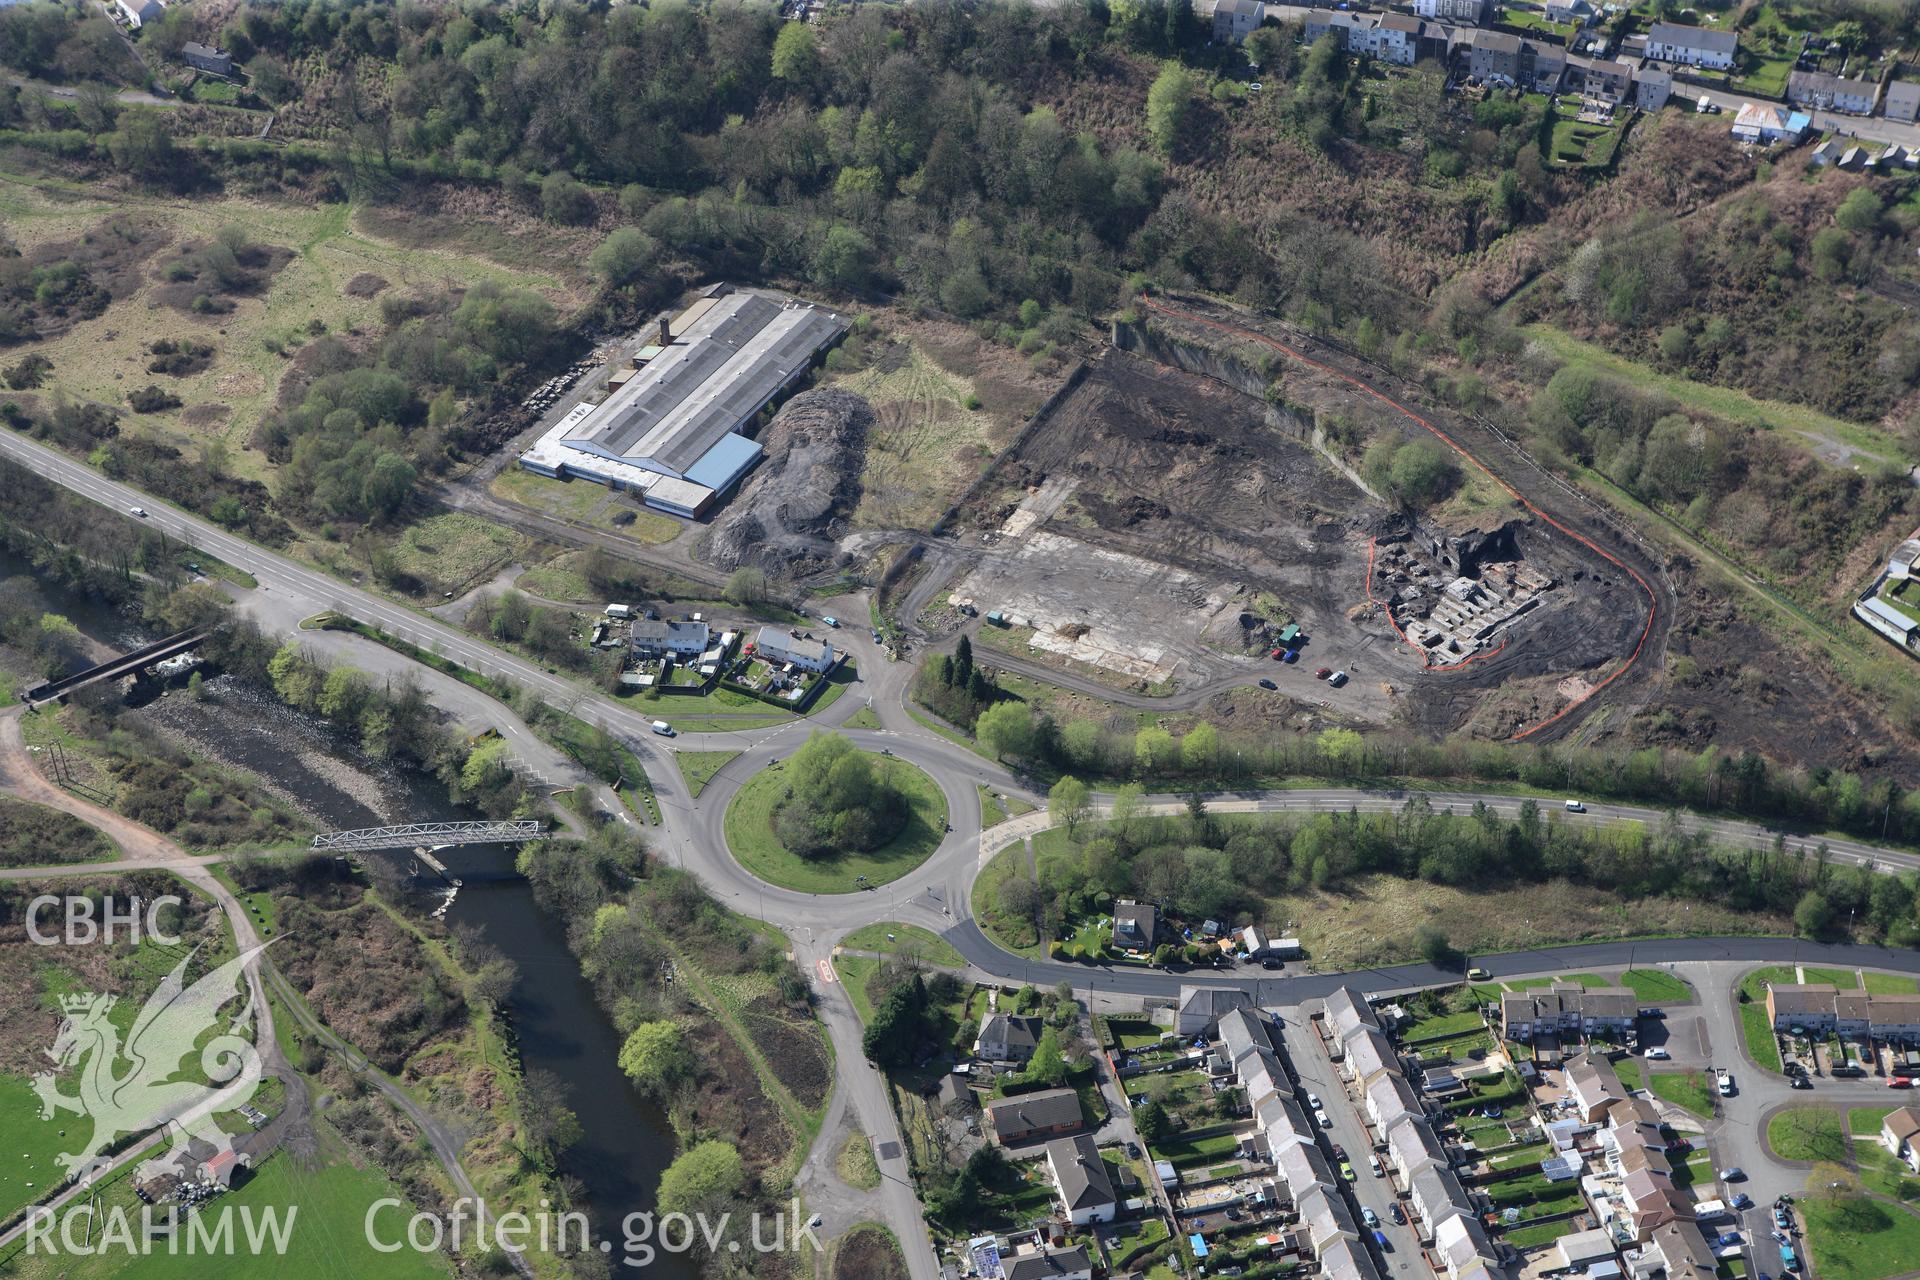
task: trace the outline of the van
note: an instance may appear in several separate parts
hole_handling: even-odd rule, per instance
[[[1564,802],[1565,811],[1573,813],[1586,813],[1586,807],[1583,802],[1573,799],[1569,799]]]
[[[652,732],[658,735],[670,737],[675,736],[675,732],[667,721],[655,720],[651,722]]]
[[[838,629],[840,624],[837,618],[831,615],[823,615],[821,620],[830,628]]]

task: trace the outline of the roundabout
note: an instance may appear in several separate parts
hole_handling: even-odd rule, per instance
[[[834,827],[833,814],[812,812],[826,801],[822,785],[807,774],[802,749],[791,761],[773,761],[737,788],[727,803],[723,825],[727,847],[743,869],[768,885],[809,894],[852,894],[899,880],[923,866],[939,847],[950,825],[947,798],[933,778],[918,766],[879,752],[849,748],[834,769],[837,782],[842,771],[867,772],[875,795],[872,802],[855,806],[862,811],[844,819],[868,838],[871,848],[847,848],[847,842],[822,833],[818,853],[793,849],[795,831]]]

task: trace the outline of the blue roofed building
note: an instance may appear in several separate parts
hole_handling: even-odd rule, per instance
[[[663,329],[659,351],[599,403],[583,403],[570,410],[519,458],[522,468],[555,478],[588,480],[638,494],[647,505],[688,518],[698,517],[739,482],[761,457],[761,447],[745,434],[761,412],[804,377],[816,359],[848,330],[848,319],[829,309],[783,295],[757,292],[721,292],[700,298]]]

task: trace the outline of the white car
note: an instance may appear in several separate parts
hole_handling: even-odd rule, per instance
[[[1651,1060],[1669,1060],[1670,1054],[1666,1048],[1659,1046],[1655,1046],[1646,1050],[1645,1057]]]
[[[129,508],[130,514],[138,518],[147,518],[148,514],[144,508],[136,505]]]
[[[1586,813],[1586,806],[1579,800],[1570,799],[1565,801],[1565,810],[1574,813]]]
[[[1307,1095],[1310,1109],[1317,1113],[1323,1110],[1323,1103],[1318,1094],[1310,1091]]]
[[[1720,1097],[1732,1097],[1735,1091],[1734,1079],[1730,1073],[1721,1072],[1718,1077],[1717,1084]]]
[[[1317,1109],[1314,1114],[1316,1121],[1322,1129],[1330,1129],[1332,1126],[1331,1119],[1325,1110],[1321,1109]]]

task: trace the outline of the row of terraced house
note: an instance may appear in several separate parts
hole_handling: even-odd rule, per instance
[[[1841,990],[1831,984],[1770,984],[1766,996],[1767,1014],[1774,1032],[1822,1036],[1831,1034],[1846,1038],[1912,1046],[1920,1043],[1920,994],[1876,995],[1853,989]]]

